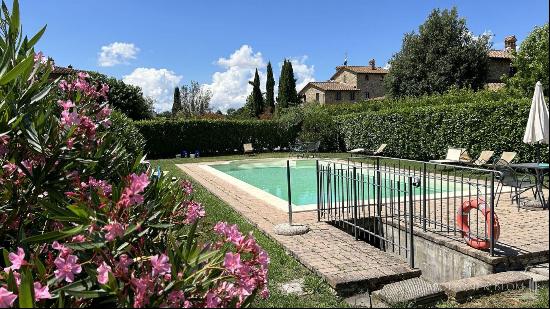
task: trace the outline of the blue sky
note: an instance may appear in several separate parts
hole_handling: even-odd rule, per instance
[[[373,57],[378,65],[383,67],[393,54],[400,49],[403,34],[417,29],[432,9],[457,7],[461,16],[466,18],[468,27],[476,35],[489,31],[494,34],[494,48],[502,49],[504,36],[515,34],[520,43],[534,26],[548,22],[548,0],[512,1],[297,1],[130,1],[20,0],[25,33],[34,33],[44,24],[48,25],[47,31],[37,48],[55,59],[58,65],[102,72],[141,86],[146,94],[157,100],[156,110],[169,109],[172,87],[195,80],[209,88],[214,94],[212,104],[215,109],[241,106],[250,89],[247,83],[257,66],[263,79],[267,61],[271,60],[277,78],[281,61],[286,57],[293,60],[299,86],[313,80],[326,80],[332,75],[335,66],[342,64],[346,51],[350,65],[365,65]]]

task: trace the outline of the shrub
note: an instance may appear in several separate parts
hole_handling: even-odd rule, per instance
[[[118,144],[126,151],[129,165],[134,163],[141,156],[145,154],[145,139],[136,126],[133,121],[124,114],[115,110],[110,116],[111,125],[109,131]]]
[[[415,108],[405,108],[366,113],[359,113],[339,116],[337,120],[341,134],[348,149],[359,147],[374,148],[383,143],[388,143],[385,155],[396,157],[421,160],[425,160],[444,157],[448,147],[454,146],[467,148],[471,155],[475,156],[485,149],[489,149],[497,151],[518,151],[518,160],[535,160],[535,148],[522,142],[524,132],[530,109],[530,101],[526,99],[509,99],[495,101],[470,103],[466,104],[430,106]]]
[[[318,104],[307,104],[303,106],[303,121],[301,127],[301,131],[299,135],[299,138],[304,141],[320,141],[320,148],[323,150],[332,150],[338,148],[337,139],[338,133],[336,124],[333,120],[333,117],[327,109]]]
[[[110,129],[110,107],[104,102],[109,90],[106,85],[94,85],[87,73],[83,73],[59,84],[63,97],[57,102],[50,101],[47,95],[52,86],[48,80],[52,64],[32,49],[44,31],[29,39],[21,41],[18,4],[15,0],[12,14],[3,5],[0,58],[4,59],[0,65],[0,162],[3,168],[0,174],[0,248],[4,256],[0,260],[0,307],[145,307],[231,307],[248,306],[256,294],[267,297],[267,266],[270,259],[250,235],[242,235],[235,227],[219,221],[213,232],[216,236],[214,243],[199,243],[197,236],[202,233],[199,223],[205,215],[202,205],[192,199],[193,190],[189,183],[173,183],[162,176],[153,178],[142,170],[139,159],[129,167],[124,163],[128,160],[126,152]]]
[[[171,157],[184,150],[193,152],[197,150],[202,154],[213,154],[232,153],[236,150],[242,150],[242,145],[246,143],[253,143],[255,149],[273,149],[279,146],[286,146],[295,139],[295,134],[290,127],[282,131],[277,122],[264,120],[220,120],[200,119],[186,120],[182,119],[170,120],[154,120],[136,122],[137,126],[147,141],[146,152],[152,157]]]

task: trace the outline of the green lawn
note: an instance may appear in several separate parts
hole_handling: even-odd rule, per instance
[[[255,307],[348,307],[342,299],[336,296],[332,289],[319,277],[311,272],[290,256],[286,254],[282,246],[281,246],[254,227],[245,220],[229,206],[198,184],[193,182],[195,190],[193,198],[205,206],[207,214],[205,220],[203,230],[207,230],[219,221],[225,221],[233,224],[237,224],[243,233],[253,232],[259,244],[269,253],[271,260],[269,271],[269,285],[271,296],[266,300],[257,299],[254,304]],[[204,161],[209,161],[222,159],[222,157],[195,159],[180,159],[152,160],[152,167],[160,166],[164,170],[169,171],[169,175],[184,179],[189,179],[187,175],[174,165],[178,163]],[[303,279],[305,288],[305,295],[298,296],[294,295],[284,295],[279,289],[280,285],[296,279]],[[244,158],[240,156],[225,156],[223,159],[231,159]],[[282,157],[288,157],[285,153]],[[256,157],[264,157],[263,154]]]
[[[521,290],[515,290],[505,291],[501,293],[481,297],[462,304],[457,304],[456,302],[450,301],[444,302],[437,305],[437,308],[548,308],[549,302],[549,291],[547,287],[546,288],[540,289],[536,292],[533,292],[527,289]]]

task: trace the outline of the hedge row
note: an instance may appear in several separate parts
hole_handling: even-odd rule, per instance
[[[525,161],[531,161],[535,159],[535,147],[522,143],[523,136],[530,109],[530,99],[515,99],[511,101],[481,102],[453,105],[445,105],[398,109],[338,116],[336,120],[339,128],[340,138],[344,139],[345,144],[348,149],[363,147],[373,149],[383,142],[388,144],[384,155],[395,157],[423,160],[445,157],[447,147],[462,147],[468,149],[471,156],[476,156],[483,150],[494,150],[498,156],[502,151],[518,151],[518,160]],[[541,146],[541,158],[548,158],[548,145]]]
[[[184,150],[191,152],[198,150],[202,154],[217,154],[232,153],[236,150],[241,151],[244,143],[253,143],[255,149],[273,149],[279,146],[286,147],[295,140],[297,131],[295,127],[286,128],[275,121],[241,120],[212,120],[208,119],[188,120],[172,120],[149,120],[136,122],[137,127],[146,140],[146,151],[151,158],[172,157]]]

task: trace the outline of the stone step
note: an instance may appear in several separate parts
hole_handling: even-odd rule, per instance
[[[541,288],[544,287],[548,286],[549,278],[550,277],[541,274],[529,271],[525,272],[525,273],[531,277],[531,281],[529,285],[529,287],[532,291],[536,291]]]
[[[463,302],[468,300],[477,296],[501,292],[503,291],[517,289],[525,288],[529,287],[532,281],[532,277],[525,272],[519,271],[507,271],[509,272],[504,272],[480,276],[456,280],[443,283],[440,285],[444,289],[448,296],[453,298],[458,302]]]
[[[430,282],[420,277],[418,277],[386,285],[381,289],[373,292],[371,296],[373,304],[377,304],[377,307],[387,305],[390,307],[401,306],[417,306],[434,304],[446,298],[445,292],[438,284]]]

